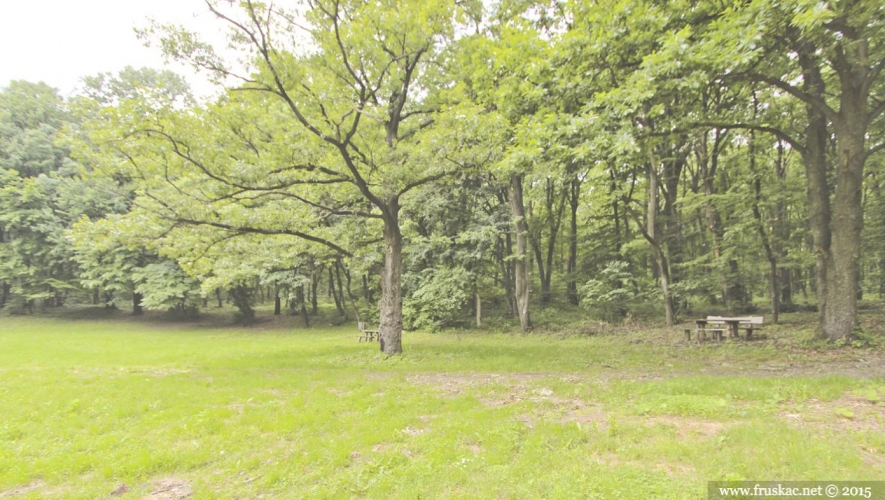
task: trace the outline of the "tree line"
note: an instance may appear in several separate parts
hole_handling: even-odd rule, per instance
[[[310,0],[287,7],[248,1],[235,5],[208,0],[207,8],[227,32],[231,46],[222,51],[180,27],[154,23],[139,35],[212,79],[220,91],[211,98],[194,98],[181,78],[168,72],[132,69],[85,78],[80,94],[66,100],[46,85],[14,81],[0,95],[2,305],[16,309],[89,291],[97,303],[128,299],[138,306],[193,310],[223,291],[248,322],[256,293],[285,298],[308,322],[321,285],[340,313],[380,322],[383,352],[400,353],[402,328],[438,328],[482,320],[483,308],[507,312],[528,332],[533,309],[574,305],[610,322],[635,314],[658,314],[670,326],[694,308],[742,313],[762,306],[773,318],[809,302],[819,313],[819,336],[837,341],[855,335],[858,299],[885,290],[882,159],[885,100],[885,7],[872,0],[703,2],[615,1],[395,1]]]

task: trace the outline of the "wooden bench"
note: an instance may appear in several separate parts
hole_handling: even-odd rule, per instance
[[[695,321],[696,325],[695,331],[696,337],[696,341],[699,343],[705,340],[707,331],[712,334],[712,339],[721,342],[723,339],[723,334],[728,332],[730,339],[739,336],[739,330],[744,329],[746,333],[745,339],[750,341],[754,330],[760,329],[763,322],[763,317],[735,317],[707,316],[707,319],[699,319]],[[691,330],[686,328],[685,333],[687,341],[691,342]]]
[[[379,330],[366,330],[366,322],[358,322],[358,328],[361,334],[358,338],[358,342],[362,342],[364,340],[368,342],[373,341],[380,340]]]

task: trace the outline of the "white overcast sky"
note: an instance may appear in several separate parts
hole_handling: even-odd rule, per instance
[[[213,19],[202,0],[0,0],[0,87],[5,87],[12,80],[42,81],[59,89],[65,96],[79,86],[80,78],[102,72],[115,72],[127,66],[163,68],[163,57],[157,47],[148,48],[137,38],[133,28],[147,26],[149,17],[164,23],[180,24],[206,34],[208,38],[218,39],[221,25]],[[201,94],[209,90],[203,79],[188,68],[178,65],[169,68],[187,77],[196,91]]]

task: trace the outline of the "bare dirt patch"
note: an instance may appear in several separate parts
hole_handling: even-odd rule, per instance
[[[0,499],[15,498],[41,490],[44,486],[44,482],[39,480],[18,486],[8,490],[0,491]]]
[[[189,497],[194,493],[188,482],[180,479],[171,478],[167,478],[150,483],[149,488],[151,492],[145,496],[143,500],[181,500]]]
[[[676,431],[678,437],[682,439],[704,437],[702,438],[713,437],[719,434],[729,426],[729,424],[722,422],[710,420],[676,416],[662,415],[630,419],[635,423],[647,426],[658,426],[673,427]]]
[[[594,459],[597,465],[606,466],[628,466],[642,469],[646,469],[650,466],[659,471],[667,474],[676,475],[691,476],[696,474],[696,468],[689,464],[660,461],[650,464],[648,462],[637,460],[625,460],[613,453],[607,453],[605,454],[598,454],[594,455]]]
[[[495,373],[419,373],[407,377],[407,381],[411,383],[429,386],[436,389],[453,395],[462,393],[471,388],[493,385],[509,385],[526,387],[524,383],[550,377],[546,374],[528,373],[509,373],[505,374]]]
[[[832,401],[819,401],[811,398],[800,405],[794,403],[786,405],[781,412],[781,417],[791,424],[801,427],[813,427],[838,431],[862,431],[885,432],[885,407],[878,406],[863,398],[852,394]]]

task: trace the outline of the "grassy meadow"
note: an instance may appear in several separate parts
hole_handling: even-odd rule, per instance
[[[709,480],[885,480],[885,350],[864,344],[838,347],[809,343],[810,316],[788,315],[783,325],[765,328],[764,339],[699,345],[686,344],[681,329],[611,329],[590,335],[579,332],[523,335],[468,331],[404,334],[405,355],[387,359],[377,353],[377,344],[358,343],[355,326],[295,328],[284,318],[247,328],[203,322],[177,323],[150,318],[0,317],[0,498],[139,498],[158,499],[273,498],[510,498],[705,498]]]

